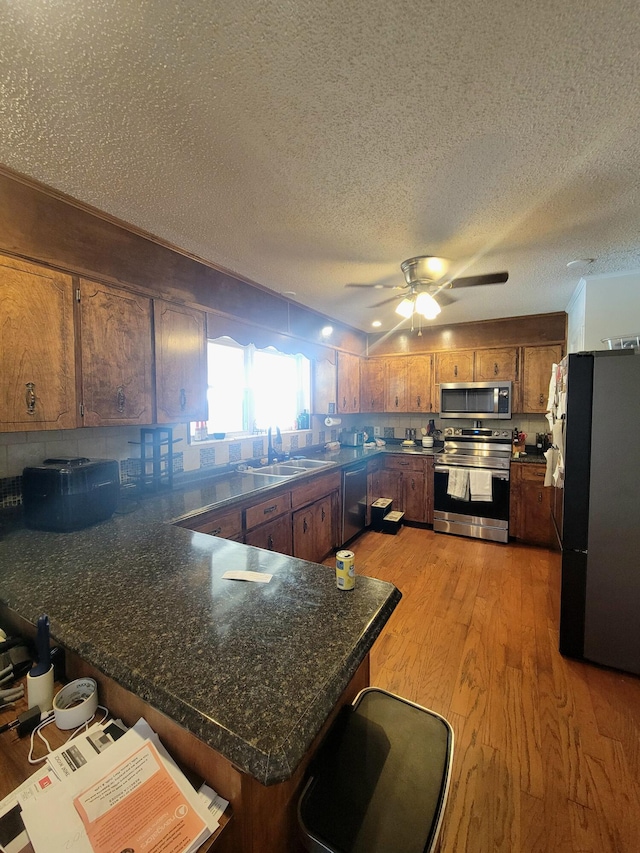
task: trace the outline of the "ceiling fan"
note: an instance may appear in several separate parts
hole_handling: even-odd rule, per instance
[[[394,296],[370,306],[376,308],[400,298],[395,312],[408,319],[416,313],[427,319],[434,319],[440,312],[441,306],[452,303],[456,300],[442,291],[456,288],[505,283],[508,279],[508,271],[471,276],[457,277],[448,274],[452,262],[444,258],[426,255],[407,259],[400,264],[405,278],[405,284],[400,285],[379,283],[361,284],[350,283],[346,287],[360,287],[378,289],[391,289],[404,291],[401,297]]]

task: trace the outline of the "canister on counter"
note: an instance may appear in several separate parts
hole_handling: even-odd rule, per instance
[[[341,550],[336,553],[336,584],[339,589],[344,590],[352,590],[355,586],[355,555],[353,551],[345,550]]]

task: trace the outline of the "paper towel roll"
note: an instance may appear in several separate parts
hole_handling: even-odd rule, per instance
[[[339,418],[326,417],[324,423],[327,427],[337,426],[337,425],[341,424],[341,419]]]

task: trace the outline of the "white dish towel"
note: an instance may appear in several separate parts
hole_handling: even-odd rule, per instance
[[[448,495],[456,499],[469,501],[469,470],[462,468],[449,468],[448,485],[447,491]]]
[[[474,469],[469,472],[469,482],[471,501],[492,502],[492,476],[490,471],[481,469]]]

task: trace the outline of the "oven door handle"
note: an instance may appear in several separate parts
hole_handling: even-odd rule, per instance
[[[492,479],[499,479],[509,481],[510,477],[510,474],[508,470],[499,470],[491,469],[490,471]],[[452,470],[459,469],[464,466],[452,466],[434,465],[434,473],[448,473]],[[488,469],[478,468],[473,469],[469,468],[465,468],[464,470],[486,470]]]

